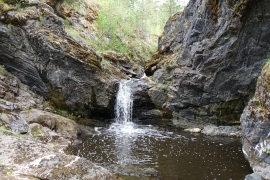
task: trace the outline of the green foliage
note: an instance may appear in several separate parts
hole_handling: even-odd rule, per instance
[[[240,4],[240,2],[236,2],[236,3],[232,8],[231,10],[234,12],[237,10]]]
[[[74,27],[67,25],[65,29],[65,31],[66,31],[68,35],[81,42],[82,42],[87,45],[92,46],[93,46],[93,41],[91,41],[85,38],[80,35],[79,31],[77,31]],[[97,47],[96,49],[98,49]]]
[[[263,152],[267,154],[270,154],[270,149],[265,147],[264,149],[263,147]]]
[[[157,42],[158,36],[162,33],[165,23],[168,19],[171,14],[182,10],[181,6],[177,5],[176,0],[167,0],[162,4],[158,3],[154,0],[141,1],[139,0],[118,0],[114,1],[110,0],[100,0],[95,2],[101,5],[101,7],[98,13],[97,25],[98,29],[98,39],[94,40],[91,40],[91,44],[99,51],[115,51],[131,57],[141,56],[147,59],[153,54],[157,47]]]
[[[16,3],[15,7],[16,7],[17,10],[21,10],[21,3]]]
[[[0,65],[0,70],[2,73],[6,73],[6,70],[4,65]]]
[[[68,113],[68,117],[72,119],[76,117],[72,114],[74,113],[70,113],[69,115]]]
[[[270,66],[269,68],[270,62],[270,55],[269,53],[263,65],[263,71],[265,72],[269,72]]]
[[[43,104],[44,107],[47,108],[45,107],[50,107],[50,106],[49,102],[45,101]]]
[[[66,19],[65,18],[64,23],[66,26],[69,25],[69,21],[70,20]]]
[[[72,4],[76,1],[73,0],[66,0],[64,1],[71,5]]]
[[[60,109],[55,110],[57,111],[57,113],[61,114],[59,115],[67,116],[68,115],[68,111]]]
[[[39,17],[40,23],[43,27],[44,24],[44,18],[42,14],[40,13],[39,12]]]
[[[0,65],[0,73],[4,74],[6,76],[11,76],[11,74],[9,74],[7,70],[6,70],[4,65]]]

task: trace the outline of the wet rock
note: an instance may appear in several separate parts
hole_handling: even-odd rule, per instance
[[[192,128],[188,129],[184,129],[184,131],[194,133],[200,133],[201,131],[201,129],[199,128]]]
[[[143,67],[139,65],[138,64],[133,62],[127,57],[123,55],[116,52],[110,51],[108,52],[102,53],[102,55],[105,59],[109,60],[114,63],[114,66],[122,71],[127,75],[134,78],[140,78],[143,74]]]
[[[157,177],[158,175],[158,173],[156,169],[152,168],[140,168],[134,165],[111,165],[106,168],[110,169],[113,172],[118,173],[122,175],[140,177]]]
[[[259,175],[261,174],[254,173],[252,174],[250,174],[245,177],[245,180],[262,180],[261,176]]]
[[[160,119],[162,116],[159,110],[157,110],[155,105],[152,101],[151,98],[148,93],[150,88],[152,87],[150,83],[146,80],[141,79],[143,80],[134,79],[132,85],[131,89],[132,87],[133,109],[133,118],[135,121],[138,120],[146,119],[150,118],[151,120],[155,119],[156,120]]]
[[[256,174],[261,176],[261,179],[270,179],[270,164],[269,160],[270,140],[270,116],[269,109],[270,111],[269,95],[270,95],[269,91],[270,79],[269,80],[270,74],[270,66],[268,62],[264,67],[262,71],[261,76],[258,78],[255,95],[249,102],[247,106],[244,110],[241,116],[241,124],[243,131],[243,139],[242,137],[243,148],[242,149],[245,156],[248,160],[253,170]]]
[[[148,93],[150,97],[152,102],[154,103],[156,107],[162,109],[163,105],[166,101],[167,95],[167,91],[166,87],[154,87],[149,89]]]
[[[267,0],[258,1],[254,0],[246,1],[242,0],[238,1],[227,1],[191,0],[183,12],[176,13],[167,22],[163,33],[159,40],[157,53],[153,55],[152,59],[146,64],[146,74],[159,83],[165,83],[169,81],[168,95],[163,107],[172,112],[173,116],[175,120],[201,124],[231,125],[238,121],[243,110],[249,98],[255,90],[256,80],[265,61],[267,54],[270,49],[269,36],[270,32],[268,27],[270,26],[269,13],[268,9],[270,4]]]
[[[212,125],[207,125],[209,126],[205,126],[201,132],[203,134],[211,136],[228,136],[237,137],[241,137],[242,135],[240,127],[226,126],[219,126],[219,127]]]
[[[90,180],[99,179],[104,180],[111,179],[113,180],[118,178],[112,174],[106,169],[96,165],[86,159],[71,155],[67,155],[62,152],[63,147],[54,145],[53,143],[45,144],[39,141],[33,139],[13,137],[4,135],[0,136],[1,155],[1,159],[0,174],[2,179],[25,179],[29,180],[36,179],[50,179],[54,180],[65,179],[83,179]]]
[[[141,120],[150,119],[154,119],[156,120],[162,118],[162,112],[160,110],[156,109],[151,109],[153,110],[144,111],[140,113],[139,118]]]

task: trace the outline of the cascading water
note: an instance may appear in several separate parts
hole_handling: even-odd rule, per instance
[[[142,179],[151,179],[147,176],[156,176],[152,179],[188,179],[190,180],[205,179],[244,179],[244,176],[252,172],[248,164],[245,160],[243,156],[239,139],[220,137],[210,138],[212,137],[205,137],[199,134],[191,134],[175,129],[174,131],[166,130],[159,130],[159,128],[148,125],[140,125],[132,122],[132,109],[133,103],[132,92],[135,92],[134,88],[140,80],[133,79],[129,80],[120,80],[115,107],[115,122],[110,125],[109,128],[97,127],[96,132],[88,137],[82,137],[83,143],[78,145],[71,146],[69,151],[73,154],[87,158],[93,162],[105,165],[110,170],[124,176],[129,175],[136,177],[142,177]]]
[[[132,118],[132,111],[133,103],[131,86],[132,80],[121,80],[119,84],[119,89],[117,94],[116,101],[115,109],[116,117],[115,119],[117,123],[122,124],[126,124],[127,122],[131,122]]]

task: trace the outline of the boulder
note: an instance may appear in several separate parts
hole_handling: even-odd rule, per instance
[[[36,123],[42,125],[42,128],[45,127],[58,134],[58,136],[69,137],[74,137],[76,138],[80,133],[80,129],[78,125],[72,120],[55,114],[48,112],[43,111],[36,109],[32,109],[28,111],[23,111],[19,113],[20,118],[25,120],[28,124]]]
[[[240,137],[242,136],[241,129],[240,127],[226,126],[219,126],[219,127],[212,125],[207,125],[209,126],[205,126],[201,132],[203,134],[211,136],[227,136],[236,137]]]
[[[107,180],[109,179],[114,180],[119,179],[115,175],[111,174],[108,170],[104,168],[94,164],[88,160],[77,156],[69,155],[63,153],[63,146],[57,146],[56,144],[50,143],[46,144],[42,142],[33,139],[16,137],[1,135],[0,138],[0,144],[1,148],[0,150],[1,156],[0,175],[2,179],[17,179],[29,180],[36,179],[49,179],[53,180],[66,179],[75,179],[96,180],[94,179]]]

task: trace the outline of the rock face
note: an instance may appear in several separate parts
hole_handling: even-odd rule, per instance
[[[2,180],[7,180],[58,179],[118,179],[105,168],[98,166],[83,158],[69,155],[63,153],[63,149],[72,143],[79,143],[76,139],[79,135],[91,133],[93,129],[79,125],[72,120],[53,113],[44,111],[44,109],[48,109],[47,103],[42,96],[40,96],[31,91],[28,86],[21,83],[19,79],[9,73],[2,67],[0,67],[0,128],[0,152],[1,156],[0,161],[0,176]],[[43,139],[43,141],[37,140],[38,139]]]
[[[162,106],[163,110],[167,110],[171,111],[174,118],[180,122],[188,122],[201,124],[214,124],[218,125],[227,124],[232,124],[239,121],[240,116],[249,98],[255,90],[256,81],[262,66],[270,49],[270,16],[269,12],[270,4],[268,0],[241,0],[237,1],[229,0],[225,1],[211,0],[190,0],[189,4],[182,13],[176,14],[170,18],[165,27],[164,34],[160,37],[158,51],[147,65],[146,72],[148,76],[153,75],[153,80],[160,83],[169,85],[166,101]]]
[[[9,129],[14,133],[19,134],[29,134],[35,136],[45,136],[51,138],[52,136],[71,137],[75,138],[80,135],[86,133],[84,126],[79,125],[72,120],[53,113],[44,111],[48,107],[48,102],[44,101],[43,97],[36,94],[29,89],[29,87],[21,83],[18,78],[8,73],[4,69],[0,70],[0,99],[1,97],[0,106],[0,126],[4,126]]]
[[[264,179],[270,179],[270,66],[269,61],[262,71],[261,75],[258,79],[255,96],[250,100],[241,117],[241,124],[243,132],[243,140],[242,138],[243,146],[243,151],[245,156],[249,161],[252,168],[255,173],[260,175]]]
[[[103,180],[112,180],[119,179],[104,168],[96,165],[86,159],[71,155],[67,155],[63,153],[63,147],[59,147],[55,145],[51,144],[45,144],[40,141],[31,139],[14,137],[5,135],[0,135],[0,142],[1,147],[0,151],[1,155],[0,171],[1,179],[6,180],[23,180],[46,179],[56,180],[77,179],[94,180],[98,179]]]
[[[23,83],[28,85],[33,90],[52,102],[58,107],[62,109],[67,109],[81,115],[88,116],[94,116],[113,117],[113,112],[115,89],[114,83],[118,79],[107,79],[103,75],[100,63],[102,58],[93,50],[82,43],[79,43],[65,33],[64,20],[55,14],[52,7],[56,8],[59,15],[65,14],[57,4],[51,7],[47,4],[40,1],[35,0],[33,1],[23,1],[19,3],[20,8],[15,7],[16,2],[11,0],[9,4],[3,3],[0,4],[0,64],[3,64],[7,70],[18,77]],[[50,0],[49,4],[53,4]],[[90,15],[86,13],[85,16]]]
[[[154,122],[162,117],[161,111],[157,109],[155,105],[153,103],[148,93],[149,89],[152,87],[148,81],[146,80],[140,79],[142,80],[136,79],[138,80],[134,79],[132,85],[133,95],[133,120],[136,121],[140,121],[145,123],[149,123],[151,120],[151,123],[155,123]]]

